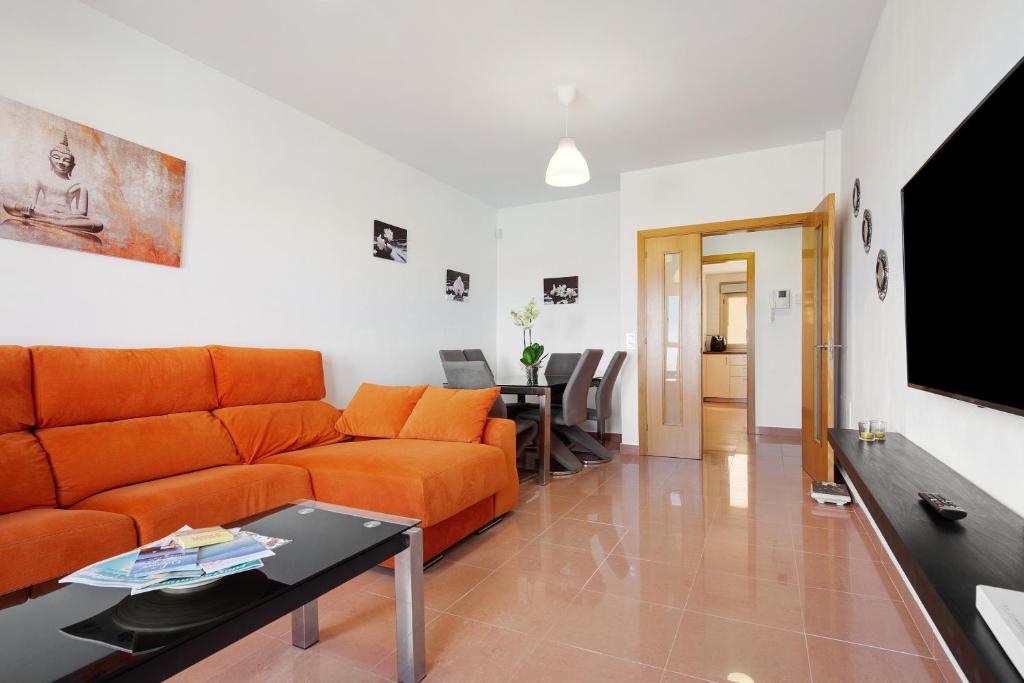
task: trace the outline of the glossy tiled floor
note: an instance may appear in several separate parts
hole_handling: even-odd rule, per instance
[[[519,508],[497,527],[458,546],[426,573],[428,681],[734,681],[945,681],[951,670],[916,612],[909,606],[857,511],[815,506],[806,495],[810,480],[801,472],[799,447],[782,439],[753,439],[727,428],[740,410],[725,414],[705,436],[707,451],[703,462],[630,456],[542,488],[524,485]],[[376,569],[321,600],[321,642],[306,652],[290,647],[288,621],[279,621],[183,673],[180,680],[255,681],[379,681],[394,677],[394,606],[391,572]]]

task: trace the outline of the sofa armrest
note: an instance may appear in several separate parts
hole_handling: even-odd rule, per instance
[[[505,454],[508,477],[506,485],[495,494],[495,516],[501,515],[516,507],[518,499],[519,485],[518,471],[516,465],[516,426],[513,420],[501,418],[487,418],[483,434],[482,443],[501,448]]]

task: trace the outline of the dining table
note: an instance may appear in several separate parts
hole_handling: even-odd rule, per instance
[[[537,396],[536,406],[540,415],[539,429],[537,439],[538,462],[536,476],[537,484],[544,487],[551,481],[551,423],[553,399],[560,397],[569,381],[570,375],[542,374],[535,383],[528,382],[523,375],[510,374],[496,377],[495,382],[502,395],[516,395],[518,403],[527,403],[527,396]],[[595,387],[600,384],[600,377],[595,377],[590,384]]]

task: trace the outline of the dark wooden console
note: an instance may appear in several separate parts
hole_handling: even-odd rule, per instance
[[[900,434],[890,433],[885,442],[861,443],[855,430],[831,429],[828,437],[847,480],[855,487],[863,503],[969,681],[1024,681],[975,609],[975,589],[980,584],[1024,591],[1024,519]],[[958,523],[939,518],[918,499],[919,490],[940,493],[964,508],[969,515]],[[986,458],[984,452],[971,457]]]

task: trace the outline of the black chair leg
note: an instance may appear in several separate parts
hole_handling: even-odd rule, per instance
[[[612,453],[606,449],[603,445],[586,432],[579,426],[571,427],[559,427],[557,430],[560,435],[565,437],[588,452],[581,457],[584,463],[593,464],[605,463],[611,461],[613,457]]]
[[[564,469],[560,471],[554,469],[551,473],[555,476],[565,476],[581,472],[584,466],[583,462],[569,449],[555,433],[551,434],[551,455],[553,463],[556,463]]]

